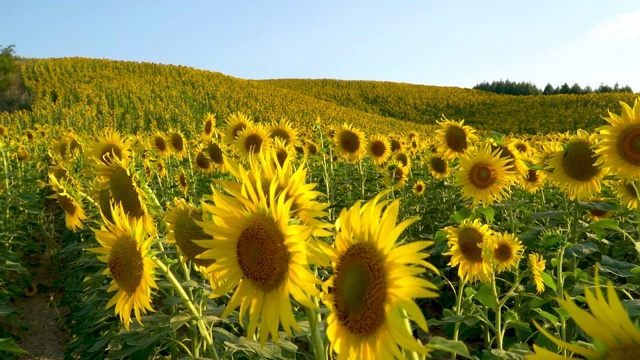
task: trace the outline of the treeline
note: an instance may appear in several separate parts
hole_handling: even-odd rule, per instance
[[[627,85],[622,87],[617,83],[612,87],[608,85],[602,84],[597,88],[593,90],[590,86],[582,87],[575,82],[571,87],[566,81],[563,85],[554,87],[549,83],[541,90],[535,85],[529,82],[515,82],[508,80],[492,81],[491,83],[483,82],[474,86],[473,89],[481,90],[500,94],[519,95],[545,95],[568,94],[610,93],[633,93],[633,90]]]

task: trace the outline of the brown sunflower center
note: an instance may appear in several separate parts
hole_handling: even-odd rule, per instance
[[[199,152],[196,157],[195,161],[197,167],[203,170],[208,170],[210,167],[210,163],[209,158],[208,160],[203,152]]]
[[[398,151],[402,149],[402,145],[401,142],[395,139],[390,139],[391,151],[394,152]]]
[[[633,184],[634,183],[628,182],[630,183],[625,183],[625,187],[628,193],[629,194],[635,199],[639,198],[638,197],[638,193],[636,189]]]
[[[278,163],[281,167],[284,166],[286,160],[288,156],[288,152],[284,149],[281,148],[277,150],[275,155],[278,162]]]
[[[210,135],[212,133],[213,127],[213,121],[210,119],[208,119],[205,123],[204,127],[204,131],[206,135]]]
[[[224,163],[223,154],[222,150],[219,145],[215,143],[211,143],[207,148],[207,151],[209,156],[213,162],[220,165]]]
[[[635,166],[640,166],[640,124],[633,124],[622,131],[619,137],[617,145],[617,149],[620,156],[626,161],[630,163]]]
[[[593,216],[599,218],[603,218],[607,216],[610,212],[610,211],[598,209],[589,209],[589,213]]]
[[[206,249],[194,243],[192,240],[202,240],[213,239],[213,237],[205,233],[201,227],[195,222],[196,219],[201,221],[202,217],[200,213],[194,212],[190,215],[188,210],[181,210],[178,214],[174,227],[174,235],[178,246],[187,258],[197,264],[197,265],[207,267],[216,261],[212,259],[198,259],[195,257],[205,251]]]
[[[360,137],[354,132],[348,130],[344,130],[339,134],[340,138],[339,139],[340,145],[343,150],[348,153],[353,153],[357,152],[360,148]]]
[[[109,188],[114,201],[116,203],[122,204],[123,209],[126,214],[133,217],[138,218],[142,217],[144,214],[144,210],[141,203],[133,177],[127,173],[125,169],[117,166],[112,173],[109,182]]]
[[[308,143],[307,146],[307,150],[309,154],[314,156],[317,155],[318,151],[318,147],[314,144],[312,143]]]
[[[258,215],[252,219],[252,221],[240,234],[237,245],[237,257],[239,265],[244,276],[253,282],[256,287],[264,292],[268,292],[275,289],[285,280],[288,270],[291,256],[285,243],[285,239],[284,235],[274,220],[268,217]]]
[[[334,278],[334,305],[339,322],[348,329],[350,333],[365,336],[373,334],[385,321],[385,310],[384,305],[387,295],[387,284],[383,261],[378,251],[371,244],[357,243],[348,248],[339,259]]]
[[[619,343],[608,349],[605,353],[603,359],[608,360],[626,359],[630,359],[637,358],[637,356],[640,351],[640,345],[636,343],[624,344],[626,343]]]
[[[247,125],[243,123],[238,123],[240,124],[236,124],[231,131],[231,139],[234,140],[236,139],[239,132],[244,130],[245,129]]]
[[[495,168],[491,165],[486,163],[478,163],[473,165],[473,166],[469,172],[469,179],[472,185],[477,188],[482,190],[486,189],[490,187],[496,182],[497,178],[497,172]]]
[[[392,180],[395,184],[395,182],[399,182],[402,180],[403,180],[405,174],[403,168],[399,167],[396,167],[393,171],[392,178]]]
[[[525,177],[525,180],[530,183],[535,183],[537,182],[539,178],[537,172],[537,170],[533,169],[529,169]]]
[[[383,157],[387,150],[386,144],[382,141],[376,140],[371,143],[370,148],[372,154],[376,157]]]
[[[125,291],[127,294],[132,295],[137,289],[142,279],[144,270],[142,255],[138,249],[137,243],[135,239],[129,235],[123,234],[115,240],[108,257],[108,267],[119,288]]]
[[[99,159],[106,165],[111,165],[113,160],[113,156],[114,156],[118,159],[122,159],[122,150],[119,146],[112,144],[106,144],[101,150]]]
[[[69,196],[66,194],[62,194],[58,193],[57,195],[57,199],[60,205],[65,212],[66,213],[70,215],[74,215],[78,209],[78,207],[74,200]]]
[[[482,250],[479,246],[483,241],[483,237],[481,233],[475,228],[471,227],[464,227],[459,230],[458,239],[458,245],[460,249],[466,260],[477,263],[482,262]]]
[[[161,152],[165,152],[167,150],[167,146],[166,142],[163,137],[159,136],[155,136],[154,140],[154,144],[157,150]]]
[[[285,141],[286,144],[288,144],[290,140],[290,134],[284,129],[280,128],[276,128],[271,131],[270,137],[273,138],[279,138]]]
[[[443,174],[447,172],[447,162],[440,157],[436,156],[432,156],[430,160],[431,169],[435,172],[441,174]]]
[[[255,153],[260,152],[263,142],[263,138],[258,134],[249,134],[244,142],[244,146],[247,153]]]
[[[406,154],[402,152],[397,152],[399,153],[396,153],[395,159],[401,163],[402,165],[406,167],[408,164],[409,160]]]
[[[171,145],[176,152],[182,152],[184,148],[184,141],[182,137],[179,133],[172,133],[170,136]]]
[[[416,192],[418,193],[422,193],[424,191],[424,187],[423,184],[416,184],[415,189]]]
[[[179,181],[180,187],[185,188],[186,188],[187,184],[187,179],[185,175],[181,173],[179,176]]]
[[[99,204],[100,210],[103,215],[105,219],[112,223],[114,222],[112,215],[111,204],[111,195],[109,189],[104,189],[99,191]]]
[[[506,262],[512,259],[513,255],[513,251],[512,247],[508,244],[504,243],[502,243],[498,245],[498,246],[494,251],[494,255],[497,260],[501,262]]]
[[[591,148],[590,142],[584,141],[579,141],[581,142],[570,143],[566,148],[562,162],[562,166],[567,175],[571,178],[578,181],[589,181],[597,176],[600,170],[594,163],[596,162],[595,153]]]
[[[515,148],[520,152],[522,153],[526,153],[528,149],[527,145],[524,143],[520,143],[520,142],[515,144]]]
[[[446,129],[445,136],[445,140],[449,148],[454,151],[460,153],[464,152],[467,148],[467,137],[465,131],[461,128],[457,126],[450,126]]]

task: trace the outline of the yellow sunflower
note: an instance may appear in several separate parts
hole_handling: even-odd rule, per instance
[[[466,218],[458,227],[449,226],[444,229],[447,233],[448,244],[451,249],[442,255],[452,255],[449,265],[454,267],[459,265],[458,274],[462,282],[474,282],[477,278],[482,282],[490,282],[492,271],[490,253],[484,249],[491,245],[493,233],[490,229],[488,225],[480,223],[478,219],[472,221]]]
[[[156,132],[151,136],[150,145],[157,153],[163,157],[167,157],[170,153],[170,149],[168,144],[165,138],[165,135],[160,132]]]
[[[498,273],[505,271],[517,269],[520,260],[522,259],[524,247],[516,236],[505,232],[506,233],[495,233],[494,236],[493,241],[489,242],[484,247],[489,250],[491,262]]]
[[[521,139],[516,139],[511,142],[511,146],[521,155],[526,155],[530,153],[532,149],[531,147],[525,140]]]
[[[426,188],[424,181],[420,180],[418,180],[414,185],[412,190],[414,194],[419,196],[424,194],[424,192]]]
[[[448,161],[444,159],[439,155],[435,154],[431,154],[428,158],[428,167],[431,174],[434,178],[439,179],[445,179],[449,177],[451,172],[450,166]]]
[[[626,180],[619,180],[615,189],[618,197],[623,205],[630,209],[636,209],[638,205],[638,189],[640,186],[640,181]]]
[[[156,264],[149,257],[149,250],[154,238],[146,233],[141,222],[126,215],[120,206],[116,206],[112,210],[114,222],[107,222],[100,230],[94,229],[96,238],[101,247],[87,249],[90,251],[99,254],[98,259],[108,264],[103,274],[112,276],[113,280],[107,292],[118,291],[107,304],[107,309],[115,305],[115,312],[120,318],[128,332],[131,321],[131,313],[133,309],[137,321],[141,324],[141,312],[145,314],[147,310],[154,311],[151,306],[151,288],[157,288],[154,278]]]
[[[601,141],[594,147],[595,151],[600,157],[594,165],[603,165],[610,169],[611,173],[621,178],[632,179],[640,179],[640,106],[637,98],[632,108],[624,102],[620,102],[624,111],[619,115],[609,112],[610,117],[604,117],[610,124],[596,129],[599,133]]]
[[[196,152],[195,156],[193,161],[194,161],[195,168],[202,173],[206,174],[210,173],[213,167],[210,160],[207,155],[203,149],[198,149]]]
[[[230,146],[234,143],[237,138],[239,132],[243,131],[248,125],[253,123],[253,121],[250,117],[243,114],[243,113],[238,112],[230,115],[225,126],[224,144]]]
[[[536,253],[531,253],[528,257],[529,262],[529,266],[533,279],[536,289],[537,293],[542,293],[545,288],[541,273],[545,270],[546,261],[542,257],[542,256]]]
[[[596,164],[597,156],[593,148],[595,140],[595,135],[590,135],[585,132],[579,132],[566,143],[564,149],[554,154],[549,160],[548,168],[552,170],[550,177],[558,187],[568,195],[570,199],[581,199],[592,196],[600,192],[602,179],[606,174],[606,169]]]
[[[464,125],[464,120],[457,122],[449,120],[443,117],[443,120],[436,123],[441,127],[436,132],[436,137],[438,152],[444,160],[451,160],[463,154],[476,138],[474,130],[469,125]]]
[[[499,157],[503,159],[507,160],[507,167],[509,167],[519,175],[524,175],[527,171],[527,166],[521,158],[520,153],[515,148],[512,143],[500,145],[498,144],[492,144],[491,148],[491,152],[498,151]]]
[[[391,135],[389,138],[389,142],[391,151],[392,153],[398,151],[403,151],[404,145],[402,141],[397,139],[395,136]]]
[[[216,114],[208,113],[207,113],[205,117],[205,118],[203,126],[203,133],[205,137],[210,138],[212,137],[215,131],[216,124],[217,120],[216,118]]]
[[[215,261],[208,259],[200,259],[196,257],[208,249],[195,244],[192,240],[213,240],[212,236],[207,234],[203,231],[202,227],[197,224],[196,221],[200,222],[204,220],[202,212],[184,200],[175,198],[174,205],[167,204],[169,210],[165,214],[165,220],[167,221],[169,233],[167,236],[167,243],[175,243],[187,259],[194,262],[197,266],[208,267]]]
[[[385,185],[394,189],[399,189],[405,186],[408,179],[410,169],[407,167],[403,167],[400,162],[390,163],[386,168],[385,171],[384,181]]]
[[[413,299],[437,297],[437,286],[418,276],[428,268],[437,274],[437,269],[426,260],[429,254],[421,251],[433,243],[421,240],[397,247],[397,241],[402,232],[418,218],[410,218],[396,225],[399,208],[399,200],[378,202],[387,190],[365,204],[358,202],[349,210],[343,209],[336,223],[336,237],[333,246],[327,250],[335,273],[322,286],[327,290],[322,300],[331,311],[327,318],[327,337],[331,343],[330,348],[338,354],[337,359],[381,359],[406,358],[401,349],[427,355],[427,349],[414,339],[407,322],[411,318],[422,330],[427,331],[427,324],[422,312]]]
[[[564,299],[556,298],[557,302],[569,315],[577,325],[590,339],[593,348],[587,348],[574,343],[569,343],[557,338],[549,333],[546,329],[534,322],[539,331],[559,347],[589,359],[637,359],[640,352],[640,330],[630,318],[618,296],[611,281],[607,281],[607,299],[603,294],[599,282],[599,277],[596,269],[595,282],[595,294],[585,285],[584,292],[589,311],[583,309],[570,299],[569,295]],[[534,345],[535,354],[525,355],[526,359],[531,360],[565,359],[566,358],[543,348]]]
[[[283,118],[278,121],[273,120],[269,129],[269,137],[273,139],[273,140],[280,139],[286,144],[284,145],[294,146],[297,144],[298,134],[297,130],[293,126],[291,122],[284,118]]]
[[[391,146],[389,140],[385,136],[379,135],[374,135],[369,138],[367,146],[367,152],[373,164],[380,166],[384,164],[390,156],[391,152]]]
[[[344,157],[347,162],[355,163],[361,160],[366,152],[365,144],[366,140],[363,132],[356,128],[346,123],[344,123],[334,137],[334,144],[337,151]]]
[[[515,179],[515,174],[507,164],[508,160],[499,157],[499,149],[492,152],[490,144],[486,143],[485,144],[472,148],[460,158],[458,168],[456,174],[456,183],[461,189],[461,196],[463,200],[471,199],[474,205],[480,203],[484,206],[492,205],[494,201],[499,201],[509,196],[511,182]]]
[[[188,179],[186,174],[183,168],[180,168],[180,169],[175,176],[175,181],[178,187],[183,194],[186,195],[188,190]]]
[[[235,150],[242,156],[245,158],[249,158],[259,156],[260,153],[269,151],[271,141],[268,130],[261,124],[254,123],[250,123],[241,131],[237,133],[237,137],[234,143]]]
[[[271,149],[273,155],[280,165],[282,167],[288,159],[292,160],[296,158],[296,153],[294,147],[288,144],[283,140],[279,138],[276,138]]]
[[[82,229],[83,227],[82,221],[88,218],[85,213],[80,201],[76,200],[76,197],[72,195],[66,183],[62,180],[59,181],[53,173],[49,174],[50,183],[56,193],[48,197],[50,198],[56,199],[65,213],[65,225],[69,230],[74,231],[78,229]]]
[[[393,153],[391,157],[391,161],[393,161],[401,163],[403,167],[408,168],[412,167],[411,166],[411,160],[407,153],[403,151],[397,151]]]
[[[128,137],[122,137],[118,131],[111,129],[106,129],[102,134],[89,141],[89,147],[88,151],[89,159],[86,160],[91,164],[98,167],[111,165],[114,159],[117,159],[126,164],[128,162],[130,155],[130,142]]]
[[[527,192],[533,194],[537,192],[544,187],[548,173],[538,168],[534,165],[529,167],[524,173],[519,176],[517,181],[520,187]],[[529,157],[525,157],[526,162],[533,164],[534,162],[533,158]]]
[[[180,160],[187,154],[187,142],[182,132],[178,130],[172,130],[168,132],[168,140],[167,142],[172,153]]]
[[[613,209],[606,210],[607,206],[603,209],[601,205],[600,208],[588,208],[586,218],[592,221],[597,221],[602,219],[611,217],[614,213]],[[589,200],[585,203],[596,204],[607,204],[612,200],[600,197],[598,197]]]
[[[205,233],[214,236],[212,240],[195,240],[196,244],[208,249],[198,258],[216,260],[207,270],[219,274],[217,286],[213,286],[211,297],[218,297],[233,292],[222,316],[226,316],[240,306],[239,318],[243,320],[245,312],[249,310],[248,336],[252,338],[259,326],[259,342],[264,346],[269,335],[277,343],[279,326],[292,337],[291,329],[300,330],[291,308],[290,296],[303,305],[312,308],[317,307],[309,297],[320,295],[316,285],[320,283],[308,268],[307,243],[312,231],[310,226],[291,223],[289,217],[293,200],[285,201],[285,194],[276,197],[277,180],[273,180],[263,186],[261,177],[241,169],[242,187],[238,192],[236,187],[227,187],[230,182],[217,183],[233,196],[223,195],[213,187],[213,205],[204,204],[205,210],[213,215],[213,219],[200,223]]]
[[[222,146],[215,142],[211,141],[206,147],[205,150],[212,162],[212,166],[220,172],[225,172],[225,152]]]

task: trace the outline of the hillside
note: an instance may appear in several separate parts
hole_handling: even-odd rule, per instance
[[[420,131],[427,130],[424,126],[407,123],[388,117],[342,106],[301,94],[295,91],[278,88],[217,73],[179,66],[79,58],[31,60],[24,63],[21,68],[25,84],[32,98],[31,110],[17,111],[11,114],[0,114],[0,123],[14,124],[20,128],[28,128],[38,123],[73,127],[98,128],[109,126],[131,133],[157,128],[164,130],[170,127],[178,128],[189,134],[198,130],[208,112],[217,114],[218,124],[222,125],[229,114],[240,111],[250,115],[258,121],[270,121],[274,119],[287,118],[298,124],[300,129],[311,128],[318,118],[324,123],[337,124],[348,122],[362,128],[386,133],[410,128]]]
[[[423,124],[432,124],[443,115],[450,119],[461,120],[479,130],[492,130],[504,133],[536,133],[563,132],[579,128],[591,130],[606,123],[601,116],[606,116],[608,108],[614,110],[619,108],[619,101],[633,102],[637,95],[626,93],[589,94],[583,95],[522,96],[502,95],[476,90],[462,88],[429,86],[400,83],[372,81],[350,81],[326,79],[281,79],[254,81],[258,83],[269,84],[275,87],[292,90],[325,101],[370,113]]]

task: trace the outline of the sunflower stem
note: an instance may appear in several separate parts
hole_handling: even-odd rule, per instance
[[[201,334],[203,335],[208,346],[212,357],[217,360],[219,359],[214,344],[211,334],[208,330],[206,325],[203,321],[200,313],[195,307],[193,303],[178,280],[167,266],[159,259],[155,258],[155,263],[161,271],[171,283],[183,301],[184,305],[188,308],[192,315],[197,320],[197,326]]]
[[[463,292],[465,284],[465,283],[461,278],[459,281],[459,286],[458,290],[456,294],[456,306],[455,311],[456,315],[462,315],[462,311],[461,306]],[[453,340],[456,341],[458,340],[459,332],[459,330],[461,322],[455,322],[454,327]],[[452,359],[455,360],[457,356],[456,352],[452,355]]]
[[[319,327],[320,319],[320,314],[315,312],[314,310],[310,308],[305,306],[305,310],[309,323],[311,336],[315,357],[316,360],[325,360],[326,357],[323,339],[320,333]],[[317,299],[313,299],[317,303]]]
[[[494,310],[496,318],[495,319],[495,328],[497,341],[499,350],[503,350],[503,336],[501,314],[502,303],[499,300],[497,289],[497,286],[495,276],[493,273],[492,277],[492,281],[491,281],[493,293],[495,300]]]

